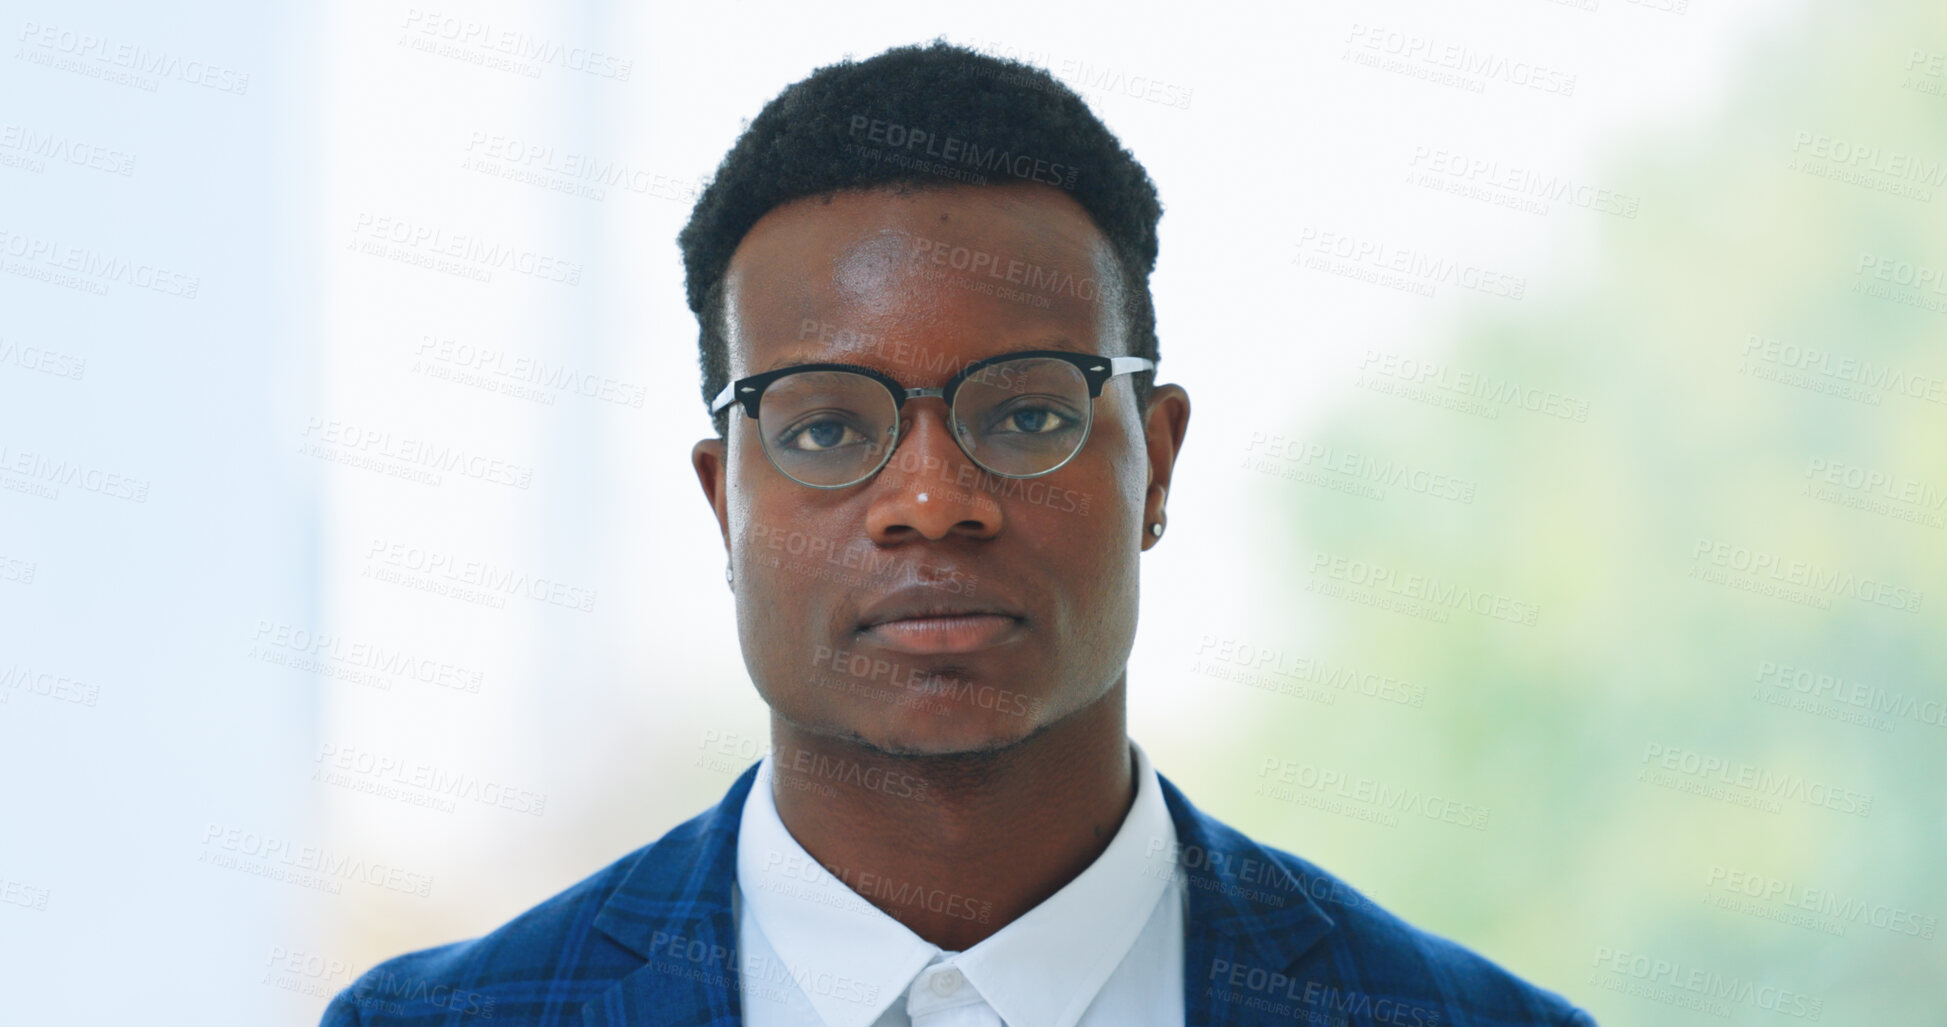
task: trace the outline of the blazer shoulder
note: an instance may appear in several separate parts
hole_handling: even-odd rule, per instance
[[[1344,1004],[1375,1003],[1383,996],[1393,1000],[1398,1022],[1437,1025],[1460,1023],[1488,1027],[1543,1025],[1550,1027],[1596,1027],[1592,1017],[1561,994],[1526,981],[1485,956],[1454,941],[1407,922],[1323,868],[1288,851],[1259,843],[1259,848],[1286,869],[1325,909],[1337,924],[1299,963],[1311,980],[1344,990]]]
[[[408,952],[376,964],[336,995],[327,1008],[320,1027],[412,1027],[514,1018],[520,1022],[553,1023],[576,1012],[580,1005],[644,963],[639,955],[596,928],[598,914],[639,869],[651,877],[679,871],[685,854],[693,850],[713,810],[700,814],[525,911],[483,936]]]

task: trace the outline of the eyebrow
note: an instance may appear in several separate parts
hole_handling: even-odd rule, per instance
[[[1056,350],[1093,356],[1102,355],[1077,347],[1067,336],[1056,336],[1013,349],[970,360],[965,363],[1037,350]],[[851,361],[830,361],[806,358],[801,355],[785,355],[756,373],[767,373],[793,366],[818,363],[854,363],[860,366],[873,366],[864,362],[863,358],[878,352],[885,347],[883,343],[871,350],[857,355],[858,359]]]

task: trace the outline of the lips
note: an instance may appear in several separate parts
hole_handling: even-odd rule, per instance
[[[999,644],[1018,634],[1021,622],[1013,618],[992,614],[977,614],[937,617],[911,618],[883,622],[865,629],[864,634],[885,648],[912,654],[944,654],[973,652]]]
[[[857,626],[862,629],[897,620],[959,617],[988,615],[1020,620],[1022,615],[1013,605],[996,598],[979,600],[946,594],[937,586],[916,585],[898,589],[868,604],[861,612]]]
[[[898,590],[868,605],[859,618],[858,629],[860,635],[890,650],[916,654],[955,653],[971,652],[997,645],[1018,636],[1025,620],[1014,606],[995,599],[978,600],[941,594],[937,587],[921,587]]]

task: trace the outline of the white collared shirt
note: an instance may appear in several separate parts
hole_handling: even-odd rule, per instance
[[[732,903],[738,926],[744,1022],[751,1027],[1122,1027],[1184,1024],[1183,944],[1188,892],[1172,861],[1154,854],[1175,852],[1176,833],[1152,765],[1132,739],[1137,796],[1116,835],[1095,862],[1048,899],[966,951],[950,952],[928,942],[870,903],[810,856],[781,823],[772,794],[772,756],[764,756],[742,811]],[[851,885],[873,894],[976,920],[988,911],[978,897],[915,890],[903,883],[861,874]]]

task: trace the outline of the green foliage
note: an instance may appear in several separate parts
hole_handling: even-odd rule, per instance
[[[1723,104],[1673,135],[1625,143],[1632,156],[1600,179],[1643,200],[1636,220],[1558,211],[1556,225],[1601,223],[1586,270],[1456,326],[1436,358],[1448,367],[1587,402],[1586,423],[1479,396],[1495,418],[1355,389],[1316,440],[1477,483],[1471,505],[1392,488],[1381,501],[1290,483],[1294,542],[1278,556],[1297,582],[1345,582],[1315,571],[1319,552],[1395,571],[1535,605],[1532,627],[1452,607],[1445,623],[1297,589],[1287,619],[1314,629],[1322,656],[1426,686],[1424,708],[1342,699],[1333,707],[1266,698],[1249,742],[1258,751],[1490,810],[1481,831],[1408,810],[1391,827],[1343,813],[1360,803],[1319,787],[1299,792],[1345,803],[1337,812],[1260,795],[1242,824],[1347,876],[1382,903],[1576,999],[1605,1023],[1778,1023],[1803,1017],[1766,1008],[1787,994],[1820,1002],[1822,1023],[1943,1023],[1947,941],[1903,932],[1947,927],[1947,589],[1947,283],[1902,288],[1900,278],[1947,267],[1947,76],[1926,71],[1947,49],[1947,6],[1827,5],[1749,54]],[[1810,696],[1778,666],[1844,679]],[[1611,953],[1646,956],[1677,968],[1644,979]],[[1880,155],[1845,164],[1820,136]],[[1237,792],[1251,793],[1268,779],[1250,765]],[[1791,587],[1823,607],[1752,590]],[[1740,550],[1775,567],[1740,573]],[[1887,192],[1898,181],[1926,191],[1927,200]],[[1887,483],[1849,488],[1853,468]],[[1687,773],[1691,756],[1725,767]],[[1728,1015],[1684,1007],[1699,998]],[[1757,880],[1757,898],[1729,884]]]

